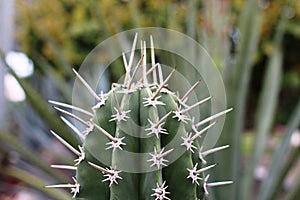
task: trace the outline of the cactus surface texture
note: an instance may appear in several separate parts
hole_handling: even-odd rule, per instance
[[[61,113],[77,120],[87,127],[85,131],[81,132],[65,118],[61,117],[64,122],[83,140],[83,144],[77,148],[71,146],[57,134],[52,131],[50,132],[78,157],[74,162],[74,166],[62,165],[51,165],[55,168],[75,170],[77,175],[73,179],[73,183],[60,184],[45,186],[49,188],[69,188],[74,199],[99,200],[181,200],[191,200],[202,199],[209,194],[209,187],[224,185],[232,183],[231,181],[209,182],[209,170],[215,167],[215,164],[208,164],[204,157],[208,155],[228,147],[227,145],[203,151],[198,139],[211,127],[217,122],[213,121],[218,117],[225,114],[232,109],[229,109],[211,116],[199,122],[195,122],[189,111],[209,101],[210,97],[204,99],[191,105],[187,104],[188,95],[192,92],[199,82],[196,82],[186,94],[180,95],[169,89],[167,85],[175,70],[170,71],[164,78],[160,64],[155,62],[154,50],[152,38],[150,36],[151,48],[151,67],[146,67],[146,44],[142,41],[141,57],[138,63],[133,67],[133,60],[137,38],[136,34],[132,47],[130,58],[127,63],[126,55],[122,55],[126,72],[123,83],[116,83],[112,84],[111,90],[106,93],[96,94],[82,77],[74,70],[77,77],[95,99],[95,105],[88,111],[75,106],[54,101],[49,101]],[[86,115],[91,119],[85,120],[66,110],[71,109]]]

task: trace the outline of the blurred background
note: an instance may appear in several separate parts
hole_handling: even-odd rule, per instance
[[[215,62],[223,78],[227,93],[228,107],[233,107],[234,111],[227,116],[219,145],[230,144],[230,148],[209,159],[219,163],[218,169],[213,173],[212,180],[234,180],[234,185],[216,188],[212,192],[212,199],[248,200],[299,199],[300,193],[300,58],[300,2],[296,0],[254,0],[250,1],[236,0],[164,0],[51,0],[0,0],[0,50],[1,54],[0,67],[0,199],[31,199],[72,199],[68,190],[45,190],[44,185],[60,182],[68,183],[72,174],[63,170],[50,169],[49,164],[73,163],[73,156],[49,133],[49,129],[53,129],[74,146],[78,144],[78,140],[60,120],[58,116],[47,102],[49,98],[70,103],[72,99],[72,88],[75,78],[71,68],[78,69],[89,52],[101,42],[116,33],[134,28],[149,27],[162,27],[178,31],[188,35],[205,47]],[[118,81],[124,72],[123,65],[116,65],[108,70],[107,78],[109,82]]]

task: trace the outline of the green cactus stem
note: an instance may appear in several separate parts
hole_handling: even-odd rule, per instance
[[[208,164],[204,157],[229,147],[227,145],[203,151],[198,139],[210,128],[215,125],[215,119],[232,110],[229,109],[211,116],[199,122],[194,122],[194,118],[190,116],[189,111],[209,101],[211,96],[191,105],[187,104],[188,95],[198,86],[199,80],[181,98],[173,91],[166,87],[176,69],[171,71],[167,77],[163,77],[161,64],[155,62],[154,47],[152,37],[150,37],[151,47],[151,67],[146,67],[146,42],[142,41],[141,57],[137,65],[133,68],[133,60],[137,38],[136,34],[133,44],[129,62],[123,53],[123,58],[126,72],[123,84],[114,83],[110,91],[106,93],[96,94],[84,79],[74,70],[77,77],[95,99],[96,103],[89,111],[67,104],[54,101],[49,101],[59,112],[80,122],[87,128],[82,133],[64,117],[60,118],[82,139],[83,143],[77,150],[52,131],[50,132],[78,157],[74,162],[74,166],[56,165],[51,167],[76,171],[76,175],[73,179],[74,183],[45,186],[49,188],[70,188],[74,199],[99,200],[178,200],[190,200],[201,199],[209,193],[208,187],[231,184],[231,181],[226,181],[210,183],[208,172],[217,164]],[[63,108],[75,110],[89,117],[87,121],[63,109]],[[106,160],[100,159],[103,154],[108,155]],[[205,123],[207,126],[199,130]],[[136,76],[142,74],[140,78]]]

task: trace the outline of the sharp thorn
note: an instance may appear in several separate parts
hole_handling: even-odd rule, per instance
[[[88,127],[89,127],[89,124],[85,121],[77,116],[69,112],[59,108],[55,106],[54,105],[54,109],[58,110],[58,111],[71,117],[77,120]]]
[[[201,121],[196,124],[195,125],[196,129],[197,128],[202,125],[216,118],[218,118],[218,117],[223,115],[233,110],[231,107],[230,109],[228,109],[224,111],[217,113]]]
[[[149,83],[148,82],[146,74],[147,69],[146,68],[147,59],[146,58],[146,41],[143,41],[143,43],[142,47],[143,45],[142,52],[143,50],[142,54],[144,55],[143,62],[143,83],[145,84]]]
[[[171,153],[174,149],[174,148],[171,149],[163,153],[159,156],[158,157],[159,159],[164,157]],[[163,150],[162,149],[162,151],[163,151]]]
[[[152,97],[152,99],[155,99],[158,95],[162,88],[164,87],[171,77],[176,70],[174,68],[168,76],[159,87],[156,91]]]
[[[132,76],[130,82],[128,84],[128,89],[130,89],[136,75],[139,67],[141,63],[144,56],[143,54],[141,57],[141,58],[137,64]]]
[[[88,90],[96,99],[98,101],[102,100],[101,99],[90,86],[79,74],[75,69],[72,69],[73,71],[82,83]]]
[[[57,185],[50,185],[44,187],[46,188],[73,188],[76,186],[73,184],[59,184]]]
[[[219,182],[207,183],[206,186],[211,187],[219,186],[231,184],[234,182],[232,181],[223,181]]]
[[[183,102],[188,96],[200,82],[201,81],[197,81],[187,92],[181,99],[182,99]]]
[[[134,56],[134,54],[136,46],[138,34],[137,32],[135,35],[133,44],[131,49],[131,53],[128,65],[128,71],[130,72],[132,67]]]
[[[204,99],[194,104],[195,105],[190,106],[184,110],[181,111],[181,114],[183,114],[200,105],[211,99],[211,97],[208,97]]]
[[[114,102],[115,100],[117,111],[118,109],[118,113],[121,113],[121,109],[118,101],[116,96],[115,92],[113,92]]]
[[[171,110],[170,112],[165,115],[160,119],[159,120],[156,124],[157,124],[157,126],[163,122],[172,112]]]
[[[108,133],[108,132],[98,125],[96,123],[92,122],[95,127],[102,133],[106,136],[112,141],[116,140],[115,139],[113,136]]]
[[[65,165],[51,165],[50,167],[58,169],[74,170],[77,170],[77,167],[73,166]]]
[[[195,134],[191,139],[193,141],[199,137],[206,131],[214,125],[217,123],[215,122],[213,122],[213,123],[204,128],[200,131]]]
[[[89,166],[90,164],[91,166],[105,174],[109,174],[112,175],[112,173],[107,170],[106,169],[99,166],[91,162],[88,162]]]
[[[59,117],[61,118],[63,122],[73,130],[83,141],[85,138],[81,132],[70,122],[65,118],[63,116]]]
[[[223,149],[229,148],[230,145],[226,145],[218,147],[211,149],[210,149],[201,153],[203,157],[204,157],[210,154],[214,153],[218,151],[225,150]]]
[[[161,85],[162,85],[164,81],[163,82],[163,77],[162,68],[160,64],[158,62],[158,68],[156,69],[158,69],[159,83]]]
[[[68,104],[55,101],[51,100],[49,100],[47,101],[51,104],[60,106],[72,109],[73,110],[74,110],[87,115],[91,117],[93,117],[93,114],[81,108]]]
[[[147,78],[151,73],[151,71],[152,73],[154,69],[155,70],[157,68],[158,64],[159,63],[156,64],[147,71],[146,74]],[[143,77],[141,77],[139,81],[140,82],[144,81],[143,80]]]
[[[126,72],[128,72],[128,65],[125,53],[123,51],[122,55],[123,61],[125,68]]]
[[[76,155],[79,156],[81,155],[79,151],[77,150],[62,138],[53,131],[51,130],[49,131],[64,145]]]
[[[212,168],[216,166],[218,164],[214,164],[200,169],[198,170],[197,171],[198,175],[199,174]]]
[[[130,71],[128,71],[128,65],[125,53],[123,51],[122,55],[125,71],[126,72],[125,77],[124,83],[125,85],[130,78]]]
[[[152,35],[150,35],[150,39],[151,53],[151,60],[153,71],[153,82],[156,83],[157,83],[157,76],[156,67],[154,67],[155,65],[155,59],[154,44]]]

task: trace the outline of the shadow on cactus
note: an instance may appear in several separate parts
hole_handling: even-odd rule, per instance
[[[126,73],[122,84],[114,83],[110,91],[106,93],[96,94],[84,79],[74,70],[77,77],[96,100],[97,104],[88,111],[75,106],[54,101],[49,101],[59,112],[73,118],[86,126],[86,131],[81,132],[65,118],[61,117],[64,122],[83,140],[83,144],[77,150],[52,131],[50,132],[78,157],[74,162],[74,166],[60,165],[52,165],[52,167],[61,169],[76,170],[76,177],[73,178],[74,183],[45,186],[49,188],[70,188],[74,199],[105,200],[128,200],[153,199],[157,200],[172,199],[189,200],[202,199],[209,194],[209,187],[231,184],[233,181],[210,182],[208,171],[216,166],[216,164],[210,164],[205,160],[206,156],[229,147],[227,145],[203,151],[198,139],[211,127],[216,123],[215,119],[232,110],[229,109],[211,116],[199,122],[195,122],[194,117],[189,115],[189,111],[209,101],[211,96],[191,105],[186,104],[189,95],[200,82],[196,82],[184,95],[180,95],[166,87],[175,70],[174,68],[165,78],[162,72],[162,66],[155,62],[154,48],[152,37],[150,37],[151,51],[151,67],[146,66],[146,43],[142,42],[141,58],[134,68],[133,63],[137,39],[136,35],[133,44],[129,61],[124,54],[123,57]],[[91,119],[87,121],[61,108],[73,109],[87,116]]]

